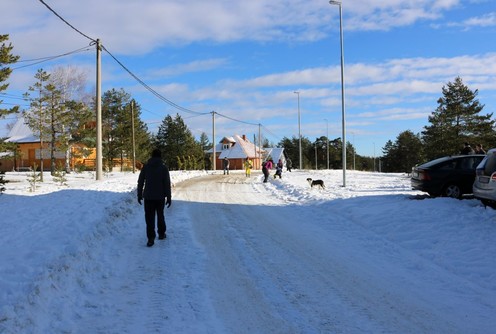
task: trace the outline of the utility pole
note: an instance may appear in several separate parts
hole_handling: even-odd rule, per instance
[[[212,166],[212,170],[215,171],[216,171],[216,152],[215,133],[215,111],[212,111],[212,141],[213,147]]]
[[[101,44],[100,39],[96,39],[96,59],[96,96],[96,160],[95,164],[96,172],[96,180],[102,180],[102,121],[101,98]]]
[[[136,172],[135,168],[136,164],[136,160],[135,141],[135,136],[134,109],[134,100],[135,99],[131,100],[131,116],[132,136],[132,163],[133,165],[132,168],[134,174]]]
[[[259,157],[259,161],[260,165],[259,166],[261,170],[262,164],[262,154],[261,137],[261,125],[259,122],[259,135],[258,137],[259,141],[258,145]]]
[[[317,140],[315,143],[315,169],[318,170],[318,162],[317,155],[318,157],[317,152]]]
[[[293,92],[298,95],[298,123],[299,141],[299,168],[301,171],[302,167],[302,144],[301,129],[301,125],[300,106],[300,92],[298,91]]]

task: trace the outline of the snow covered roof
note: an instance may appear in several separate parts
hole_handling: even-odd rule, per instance
[[[219,159],[226,157],[230,159],[245,159],[249,157],[254,159],[259,153],[260,155],[260,150],[258,146],[252,143],[244,136],[236,135],[230,137],[225,137],[215,146],[216,152],[220,152]],[[226,140],[227,141],[233,144],[228,148],[224,148],[223,144]],[[211,149],[206,152],[211,153],[214,151]]]
[[[10,131],[6,140],[6,142],[27,143],[39,142],[39,138],[33,134],[31,130],[25,121],[24,117],[19,117],[14,125]]]
[[[266,148],[265,156],[266,160],[269,156],[276,162],[280,159],[284,162],[285,162],[285,157],[283,151],[284,153],[284,148]]]

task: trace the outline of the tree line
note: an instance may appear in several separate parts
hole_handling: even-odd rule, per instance
[[[484,106],[477,100],[478,90],[470,90],[459,76],[452,82],[448,82],[442,89],[442,96],[437,100],[438,107],[428,118],[429,124],[425,126],[421,132],[416,134],[409,130],[400,133],[394,142],[389,140],[383,148],[382,164],[384,172],[410,172],[413,166],[428,161],[444,156],[460,154],[465,143],[469,143],[473,147],[477,144],[481,144],[485,149],[495,147],[496,141],[495,122],[492,118],[493,113],[482,114]]]
[[[495,146],[495,132],[492,114],[481,115],[484,106],[477,101],[478,90],[472,91],[458,78],[444,86],[436,109],[428,118],[429,123],[422,132],[416,134],[409,130],[400,133],[394,142],[389,140],[382,150],[383,155],[377,159],[358,155],[354,146],[347,141],[347,169],[368,170],[380,170],[386,172],[409,172],[414,165],[442,156],[457,154],[466,142],[473,144],[479,143],[488,148]],[[165,116],[156,135],[151,134],[147,126],[141,119],[142,107],[126,90],[113,88],[102,94],[102,149],[104,166],[110,167],[115,160],[129,159],[132,155],[133,145],[131,134],[134,125],[136,159],[142,162],[146,161],[153,147],[158,147],[171,170],[188,169],[211,169],[213,163],[204,152],[213,146],[204,132],[197,141],[179,114]],[[50,73],[40,68],[36,73],[32,83],[23,96],[29,103],[29,109],[21,111],[33,133],[49,146],[50,170],[55,173],[55,152],[64,150],[73,143],[80,143],[91,149],[96,146],[94,95],[84,91],[87,86],[85,73],[70,67],[57,67]],[[305,137],[301,137],[302,169],[342,168],[342,138],[329,139],[323,136],[312,141]],[[12,71],[9,66],[15,63],[20,57],[12,54],[13,48],[11,44],[6,44],[9,35],[0,35],[0,93],[8,88],[6,81]],[[284,138],[274,146],[284,147],[286,156],[292,161],[294,169],[299,167],[299,138]],[[15,146],[0,139],[0,152],[15,150]],[[8,109],[0,109],[0,116],[20,112],[18,106]],[[270,145],[265,139],[263,147]]]

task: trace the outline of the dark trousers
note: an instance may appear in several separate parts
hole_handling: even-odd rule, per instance
[[[268,169],[264,168],[263,167],[264,181],[262,182],[266,183],[267,182],[269,177],[269,173]]]
[[[144,203],[145,216],[147,237],[150,240],[154,240],[156,236],[155,229],[155,215],[157,218],[157,231],[159,235],[164,235],[166,232],[166,227],[164,213],[165,199],[161,200],[146,200],[145,198]]]

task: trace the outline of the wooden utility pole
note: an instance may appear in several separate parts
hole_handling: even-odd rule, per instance
[[[135,134],[134,115],[134,98],[131,102],[131,115],[132,135],[132,161],[133,166],[132,168],[134,174],[135,172],[136,161],[135,144]]]
[[[96,172],[96,180],[102,180],[102,155],[102,121],[101,98],[101,44],[99,38],[96,41],[96,91],[96,160],[95,164]]]
[[[215,111],[212,111],[212,143],[213,147],[212,166],[212,170],[215,171],[216,171],[216,152],[215,133]]]

